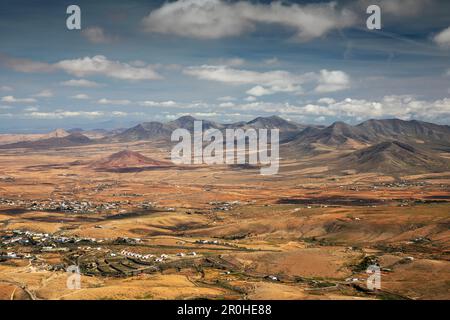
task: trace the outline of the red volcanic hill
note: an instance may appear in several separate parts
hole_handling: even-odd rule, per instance
[[[154,167],[167,166],[171,164],[166,161],[161,161],[149,158],[139,153],[128,150],[124,150],[117,153],[113,154],[108,157],[93,162],[88,166],[95,169],[108,170],[113,170],[131,168],[137,168]]]

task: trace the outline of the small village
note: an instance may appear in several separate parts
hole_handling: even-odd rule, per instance
[[[175,211],[175,208],[158,208],[156,203],[149,201],[145,201],[134,203],[128,200],[96,203],[88,200],[78,200],[66,199],[58,200],[50,198],[45,200],[25,199],[18,199],[0,198],[0,206],[11,207],[15,209],[20,208],[24,210],[35,211],[48,211],[69,213],[78,214],[112,213],[116,212],[123,213],[122,209],[131,207],[146,210],[160,210],[170,212]],[[9,211],[6,207],[4,210]]]
[[[45,200],[28,200],[22,199],[16,200],[12,199],[0,198],[0,205],[24,208],[25,210],[36,211],[48,211],[65,212],[85,214],[116,210],[122,206],[129,203],[126,201],[121,201],[97,203],[85,200],[80,201],[76,200],[70,200],[66,199],[62,200],[49,199]]]
[[[142,253],[142,247],[139,246],[143,241],[138,238],[119,237],[114,239],[101,239],[71,236],[67,236],[21,230],[4,231],[0,238],[0,261],[6,261],[12,259],[22,259],[37,263],[42,268],[45,254],[57,253],[62,254],[65,263],[56,265],[48,264],[43,267],[48,270],[64,270],[68,265],[78,264],[86,274],[99,274],[105,276],[127,276],[145,272],[152,272],[160,270],[163,264],[176,264],[187,258],[197,258],[202,256],[193,251],[170,253]],[[140,248],[140,252],[128,249],[135,246]]]

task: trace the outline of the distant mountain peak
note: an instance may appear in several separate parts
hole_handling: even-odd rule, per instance
[[[182,121],[193,121],[197,120],[197,119],[190,115],[184,115],[186,116],[182,116],[175,120]]]
[[[180,117],[170,123],[175,124],[181,127],[189,126],[193,125],[194,121],[197,121],[197,119],[192,116],[188,115],[187,115]]]
[[[246,125],[256,129],[279,129],[280,131],[304,129],[304,126],[284,119],[276,115],[274,115],[267,117],[258,117],[252,120],[247,122]]]

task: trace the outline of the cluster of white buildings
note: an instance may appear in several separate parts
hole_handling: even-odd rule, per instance
[[[123,250],[119,253],[127,257],[135,258],[139,259],[146,260],[154,259],[155,262],[162,262],[170,258],[171,257],[167,254],[162,254],[158,257],[152,254],[141,254],[132,252],[125,250]],[[191,256],[197,256],[197,252],[191,252],[187,254],[183,253],[177,253],[176,256],[179,257],[185,257],[186,255]],[[111,256],[116,256],[112,252]]]
[[[121,253],[123,255],[129,257],[141,259],[146,260],[148,260],[154,257],[154,255],[150,254],[146,254],[146,255],[130,252],[131,251],[122,250]],[[112,253],[111,255],[113,255]]]
[[[196,240],[195,243],[200,244],[213,244],[217,245],[220,244],[218,240]]]

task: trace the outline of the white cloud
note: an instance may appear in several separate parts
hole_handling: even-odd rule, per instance
[[[384,97],[378,101],[371,101],[363,99],[354,99],[348,98],[337,102],[323,101],[324,105],[307,105],[298,109],[303,114],[310,115],[340,117],[348,117],[364,119],[373,118],[380,118],[393,117],[407,120],[412,118],[427,119],[431,121],[449,119],[450,117],[450,98],[432,101],[418,100],[414,96],[404,95],[393,95]]]
[[[332,104],[336,102],[334,99],[325,97],[320,99],[317,102],[320,104]]]
[[[190,115],[193,115],[194,117],[203,118],[217,117],[219,114],[215,112],[196,112]]]
[[[434,35],[433,41],[440,46],[450,48],[450,27],[449,27],[444,30],[440,32],[435,36]]]
[[[59,68],[72,75],[79,77],[94,75],[100,75],[123,80],[154,80],[162,78],[153,68],[152,66],[138,67],[131,66],[130,64],[117,61],[108,60],[105,56],[98,55],[93,57],[86,57],[78,59],[66,60],[61,61],[55,64]]]
[[[302,74],[296,74],[286,71],[279,70],[263,72],[236,69],[223,66],[202,65],[202,66],[187,67],[184,71],[185,74],[193,76],[199,79],[214,81],[225,83],[232,85],[254,85],[246,93],[253,96],[260,96],[281,93],[304,94],[303,84],[316,84],[315,92],[332,92],[347,89],[350,83],[350,78],[344,71],[335,71],[321,70],[319,74],[313,72]]]
[[[143,101],[139,103],[139,105],[147,107],[181,107],[181,105],[180,105],[174,101],[170,100],[168,101]]]
[[[5,110],[14,108],[12,106],[4,105],[0,105],[0,110]]]
[[[89,99],[89,96],[85,94],[77,94],[73,96],[70,97],[73,99],[84,100]]]
[[[219,106],[223,108],[234,107],[235,105],[235,103],[231,102],[222,102],[224,103],[220,103]]]
[[[112,100],[104,98],[101,99],[97,101],[98,104],[109,105],[128,105],[132,102],[131,101],[126,99],[120,100]]]
[[[450,121],[450,98],[446,98],[432,101],[419,100],[412,96],[407,96],[392,95],[386,96],[377,101],[347,98],[339,101],[327,98],[322,99],[316,104],[296,105],[298,104],[255,101],[250,101],[246,103],[226,107],[229,109],[250,112],[280,114],[286,117],[293,116],[310,117],[311,121],[319,117],[325,117],[333,120],[338,119],[353,119],[357,120],[375,118],[398,118],[406,120],[411,119],[420,119],[428,121]]]
[[[34,73],[47,72],[61,70],[69,74],[79,77],[97,75],[101,75],[112,78],[124,80],[152,80],[161,79],[161,76],[155,71],[153,66],[149,65],[139,67],[118,61],[109,60],[104,56],[100,55],[75,59],[64,60],[51,64],[22,59],[18,59],[7,57],[3,55],[0,58],[6,65],[16,71],[28,73]]]
[[[42,97],[46,98],[53,97],[53,95],[54,95],[52,91],[48,89],[46,89],[34,95],[34,97]]]
[[[13,96],[3,96],[1,100],[2,102],[13,103],[31,103],[36,102],[36,99],[32,98],[16,98]]]
[[[113,116],[120,117],[127,116],[128,114],[128,113],[120,111],[114,111],[111,113]]]
[[[249,96],[244,99],[244,100],[248,102],[253,102],[257,100],[257,98],[253,96]]]
[[[248,95],[255,96],[260,97],[258,96],[270,95],[274,93],[272,90],[265,88],[259,85],[252,88],[246,92]]]
[[[66,81],[60,83],[64,86],[75,87],[94,88],[102,86],[102,85],[96,82],[84,79],[73,79]]]
[[[261,72],[235,69],[224,66],[218,66],[205,65],[197,67],[190,67],[184,70],[184,73],[196,77],[200,79],[221,82],[233,85],[258,85],[262,87],[269,88],[274,92],[300,92],[302,89],[300,85],[306,81],[307,75],[295,75],[285,71],[277,71]]]
[[[71,111],[57,110],[59,111],[49,112],[35,112],[27,113],[24,115],[31,118],[44,119],[60,119],[76,117],[80,117],[93,118],[100,117],[104,116],[104,113],[100,111],[92,111],[88,112],[84,111]]]
[[[336,71],[320,70],[319,84],[315,89],[315,91],[321,93],[330,92],[334,92],[343,90],[349,88],[350,84],[350,79],[348,75],[344,72],[340,71]]]
[[[110,43],[116,40],[116,37],[111,36],[106,34],[104,30],[102,28],[98,27],[90,27],[83,29],[81,33],[89,42],[97,44],[105,44]]]
[[[180,0],[166,3],[161,7],[153,11],[143,19],[144,30],[151,32],[203,39],[217,39],[225,37],[238,36],[255,30],[257,24],[278,25],[292,29],[298,39],[306,40],[322,36],[330,31],[351,26],[356,22],[355,14],[345,9],[338,9],[335,2],[300,5],[296,4],[284,4],[280,2],[273,2],[269,4],[254,3],[245,1],[232,2],[220,0]]]
[[[25,108],[24,111],[29,112],[34,112],[39,110],[39,108],[35,106],[32,106]]]

